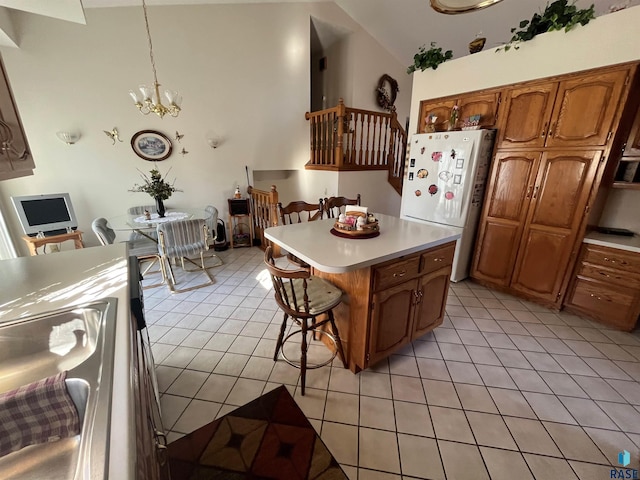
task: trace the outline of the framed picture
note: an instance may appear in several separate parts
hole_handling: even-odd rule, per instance
[[[143,130],[134,134],[131,139],[131,145],[134,152],[141,158],[148,161],[160,161],[170,157],[172,150],[172,145],[169,138],[159,132],[151,130]]]

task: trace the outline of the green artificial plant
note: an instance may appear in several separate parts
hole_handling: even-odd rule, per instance
[[[527,41],[532,39],[539,34],[551,31],[564,29],[566,33],[579,24],[584,26],[591,20],[595,18],[595,13],[593,4],[587,9],[578,10],[575,5],[575,1],[569,4],[567,0],[555,0],[545,8],[544,12],[534,14],[531,20],[524,20],[519,23],[519,27],[515,27],[511,29],[512,37],[508,43],[502,47],[498,48],[496,51],[502,50],[507,51],[512,47],[517,50],[520,42]]]
[[[428,68],[437,69],[440,64],[452,58],[453,54],[452,50],[448,50],[443,53],[441,48],[436,46],[436,42],[431,42],[428,51],[424,45],[420,47],[418,52],[414,56],[414,64],[407,68],[407,73],[410,74],[419,69],[423,71]]]

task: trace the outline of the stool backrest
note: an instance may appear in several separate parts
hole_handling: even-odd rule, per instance
[[[296,223],[300,223],[304,221],[312,221],[323,218],[323,202],[320,198],[318,204],[312,204],[302,201],[295,201],[283,206],[282,203],[278,203],[278,208],[281,224],[284,225]]]
[[[344,207],[348,205],[361,205],[361,197],[359,193],[355,199],[349,199],[343,196],[324,198],[324,208],[328,218],[338,218],[341,212],[341,207]]]
[[[289,270],[276,267],[272,252],[272,247],[270,244],[265,251],[264,257],[264,261],[271,277],[274,288],[276,301],[281,308],[289,315],[294,317],[309,316],[309,300],[307,292],[307,280],[311,275],[309,270],[303,269]]]

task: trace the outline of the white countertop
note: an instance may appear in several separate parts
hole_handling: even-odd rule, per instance
[[[404,220],[390,215],[376,214],[380,228],[380,236],[364,239],[338,237],[329,232],[335,223],[335,218],[267,228],[264,232],[265,237],[319,270],[328,273],[343,273],[383,262],[395,258],[454,241],[460,238],[459,230],[443,226],[430,225]]]
[[[113,385],[112,410],[118,414],[111,416],[111,427],[109,469],[109,478],[134,479],[133,462],[122,459],[132,459],[131,452],[135,452],[135,420],[132,415],[133,402],[131,378],[131,339],[127,252],[126,243],[112,245],[80,249],[0,261],[0,322],[43,314],[51,311],[80,305],[108,297],[117,298],[118,303]]]
[[[640,253],[640,236],[636,235],[632,236],[625,236],[606,234],[593,231],[587,234],[582,242],[611,248],[615,248],[632,252]]]

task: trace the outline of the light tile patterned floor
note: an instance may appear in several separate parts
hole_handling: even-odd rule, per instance
[[[219,252],[225,265],[211,270],[216,280],[215,285],[171,296],[166,287],[145,290],[145,306],[157,369],[165,425],[171,441],[244,404],[280,384],[285,384],[351,480],[411,479],[600,479],[609,478],[612,466],[617,467],[618,452],[626,450],[632,454],[630,468],[640,468],[640,331],[622,333],[570,314],[558,312],[465,281],[451,286],[445,324],[373,368],[355,375],[337,365],[308,372],[306,397],[300,396],[297,370],[272,358],[281,318],[262,264],[262,251],[254,247]],[[196,275],[177,272],[183,287]]]

